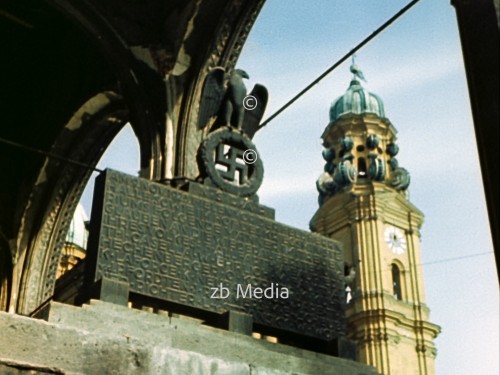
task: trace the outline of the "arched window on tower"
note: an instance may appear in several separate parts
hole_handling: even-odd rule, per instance
[[[349,304],[353,297],[352,296],[353,289],[351,287],[355,279],[356,275],[356,273],[355,268],[347,263],[344,263],[344,277],[345,285],[346,299],[346,303]]]
[[[396,300],[402,300],[401,278],[401,273],[400,269],[396,264],[392,264],[391,269],[392,275],[393,291],[393,295]]]
[[[358,158],[357,168],[358,172],[358,177],[362,178],[366,178],[367,174],[367,169],[366,162],[365,158],[359,157],[361,158]]]

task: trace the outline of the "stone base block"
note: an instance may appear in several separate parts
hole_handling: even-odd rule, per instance
[[[251,337],[202,325],[199,321],[173,317],[168,314],[156,314],[100,301],[92,300],[90,304],[79,307],[52,302],[39,314],[46,320],[32,318],[6,313],[0,313],[0,374],[68,374],[151,375],[155,374],[176,375],[200,375],[204,374],[233,375],[337,374],[342,375],[363,375],[376,374],[375,370],[359,363],[256,339]]]

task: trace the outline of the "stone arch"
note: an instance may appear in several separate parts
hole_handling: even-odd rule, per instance
[[[135,57],[121,35],[106,19],[97,9],[88,3],[77,3],[66,0],[52,0],[54,8],[63,14],[73,24],[89,37],[101,56],[111,67],[120,87],[120,91],[129,108],[130,122],[139,142],[141,155],[141,173],[143,177],[159,180],[163,178],[164,146],[165,133],[164,127],[166,107],[165,90],[161,76]]]
[[[85,186],[93,170],[54,158],[46,157],[30,195],[29,205],[24,212],[18,239],[18,254],[16,268],[14,266],[12,299],[17,311],[24,314],[29,314],[52,295],[55,282],[55,277],[64,240],[74,211]],[[62,130],[53,145],[52,152],[70,160],[94,167],[112,140],[128,120],[128,111],[121,97],[114,92],[106,91],[93,96],[81,106]]]
[[[10,252],[9,245],[0,230],[0,311],[4,311],[7,310],[9,304],[12,275],[12,260]]]
[[[8,138],[17,138],[37,149],[94,167],[105,149],[126,122],[130,121],[139,144],[141,157],[140,167],[143,178],[160,179],[163,159],[162,126],[165,100],[161,77],[135,58],[121,36],[90,2],[77,3],[65,0],[55,0],[36,5],[21,0],[7,10],[20,22],[3,22],[0,26],[6,29],[14,42],[8,46],[6,53],[13,57],[5,67],[12,71],[6,86],[14,93],[10,100],[11,110],[4,111],[13,129],[19,129],[18,133],[11,131],[1,132]],[[52,295],[56,270],[62,244],[75,207],[92,170],[50,157],[42,158],[38,155],[17,150],[6,178],[11,183],[0,194],[0,205],[4,211],[0,218],[10,251],[0,250],[9,260],[2,263],[2,277],[7,276],[6,287],[2,287],[0,309],[8,302],[10,311],[29,314]],[[35,90],[23,90],[25,84],[40,76]],[[22,159],[16,159],[17,153],[22,153]]]

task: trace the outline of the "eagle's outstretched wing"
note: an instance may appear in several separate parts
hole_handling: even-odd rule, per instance
[[[211,69],[205,80],[201,97],[198,118],[198,128],[201,129],[206,127],[209,123],[210,118],[216,115],[220,108],[225,92],[225,70],[221,67],[216,67]]]
[[[257,105],[255,109],[251,110],[246,109],[245,112],[242,130],[251,140],[259,128],[259,125],[262,118],[267,105],[268,97],[268,91],[264,85],[256,84],[250,94],[255,97],[257,101]]]

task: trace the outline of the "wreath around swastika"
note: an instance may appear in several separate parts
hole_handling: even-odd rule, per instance
[[[200,165],[203,175],[209,178],[212,184],[224,191],[241,196],[249,196],[255,194],[262,183],[264,170],[262,162],[254,144],[245,134],[238,130],[230,127],[224,127],[209,134],[202,143],[199,150]],[[247,150],[254,150],[256,155],[256,160],[252,164],[243,162],[243,153]]]

